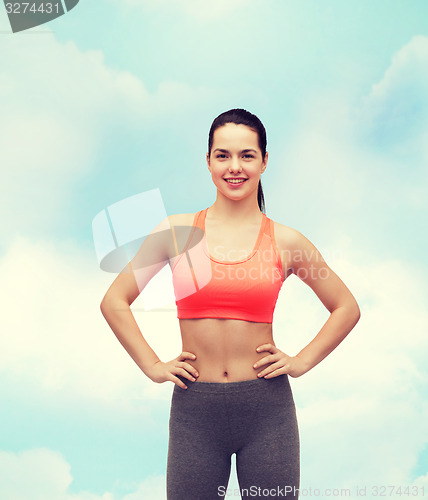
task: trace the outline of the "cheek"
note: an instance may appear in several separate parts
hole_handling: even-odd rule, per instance
[[[219,169],[220,168],[213,168],[212,171],[212,176],[216,178],[220,178],[224,175],[224,171]]]

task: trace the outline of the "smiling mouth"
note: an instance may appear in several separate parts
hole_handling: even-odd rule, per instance
[[[225,179],[225,181],[231,184],[240,184],[246,181],[248,179]]]

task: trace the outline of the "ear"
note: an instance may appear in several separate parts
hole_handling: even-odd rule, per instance
[[[263,164],[261,172],[262,174],[265,170],[267,165],[268,157],[268,152],[266,152],[265,157],[263,161]]]
[[[207,163],[209,171],[211,172],[210,163],[210,158],[209,153],[207,153],[206,158]]]

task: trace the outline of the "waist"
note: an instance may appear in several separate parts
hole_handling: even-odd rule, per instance
[[[188,389],[183,389],[176,385],[174,387],[174,391],[180,393],[185,391],[196,392],[215,393],[242,394],[243,392],[250,391],[252,392],[257,391],[265,392],[267,387],[284,386],[282,385],[290,386],[289,378],[287,374],[282,374],[269,379],[262,378],[254,379],[248,379],[240,381],[236,381],[225,383],[221,382],[191,381],[179,375],[178,376],[186,385]]]
[[[198,371],[199,375],[197,381],[228,383],[233,382],[258,379],[257,375],[263,368],[254,369],[253,364],[271,353],[267,352],[257,352],[256,348],[264,344],[274,344],[272,328],[272,323],[254,323],[237,320],[205,318],[203,319],[180,320],[180,325],[182,337],[182,350],[196,355],[196,360],[185,360]]]

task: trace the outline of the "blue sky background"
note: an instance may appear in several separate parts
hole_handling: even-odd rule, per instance
[[[351,290],[363,310],[361,320],[345,341],[329,357],[303,377],[291,381],[297,407],[301,437],[301,488],[349,488],[353,499],[364,485],[370,498],[376,485],[412,486],[428,493],[427,316],[426,222],[428,213],[428,7],[426,1],[355,1],[220,0],[211,3],[192,0],[82,0],[69,14],[26,32],[12,34],[4,8],[0,8],[0,117],[1,219],[0,252],[1,286],[0,389],[0,498],[11,500],[115,500],[164,499],[169,409],[173,384],[155,384],[145,377],[113,335],[99,310],[99,304],[114,275],[100,270],[93,246],[92,218],[111,204],[158,187],[167,213],[195,212],[214,203],[215,191],[205,161],[209,126],[217,114],[236,106],[256,112],[267,128],[269,161],[262,179],[268,216],[307,235]],[[274,319],[274,335],[278,347],[293,356],[317,334],[329,315],[311,290],[293,276],[282,287]],[[144,310],[144,300],[151,295],[173,297],[167,268],[152,280],[132,307],[145,338],[164,361],[177,356],[182,345],[173,301],[164,311]],[[234,470],[228,487],[238,488]]]

